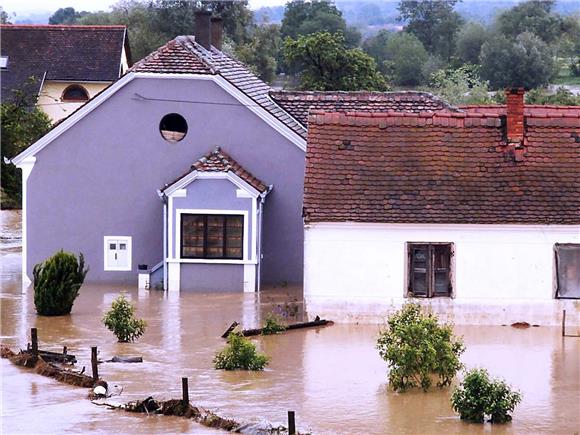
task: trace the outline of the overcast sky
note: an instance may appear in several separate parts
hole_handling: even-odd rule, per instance
[[[87,10],[88,11],[107,10],[111,4],[116,3],[116,0],[2,0],[1,5],[4,10],[10,14],[16,13],[17,18],[32,13],[36,13],[53,12],[60,8],[72,6],[77,11]],[[285,4],[285,0],[250,0],[250,6],[255,9],[264,6],[272,6]]]

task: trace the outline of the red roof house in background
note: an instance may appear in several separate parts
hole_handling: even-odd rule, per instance
[[[126,72],[130,65],[130,50],[125,26],[34,25],[0,25],[1,38],[0,55],[2,57],[1,80],[2,99],[10,98],[12,91],[22,87],[30,77],[34,77],[34,84],[27,87],[28,91],[37,93],[39,97],[38,104],[51,118],[55,122],[67,116]]]
[[[448,305],[469,303],[480,308],[481,321],[533,318],[541,324],[554,312],[554,300],[561,305],[566,298],[580,298],[580,107],[523,106],[523,90],[509,91],[507,108],[496,106],[468,106],[457,112],[448,111],[409,113],[344,113],[310,112],[309,123],[304,202],[305,236],[305,296],[314,310],[331,316],[333,310],[355,312],[380,310],[411,297],[423,298],[432,306],[444,306],[446,315],[460,322]],[[519,309],[504,309],[517,301]]]

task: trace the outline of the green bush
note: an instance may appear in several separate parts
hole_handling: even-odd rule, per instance
[[[423,314],[418,304],[409,303],[388,317],[386,328],[380,332],[377,345],[380,355],[387,363],[389,367],[388,379],[391,386],[395,391],[402,391],[420,386],[424,391],[428,390],[432,382],[432,377],[438,377],[437,387],[443,387],[449,385],[456,374],[462,367],[459,357],[465,350],[461,339],[454,336],[452,326],[448,324],[439,325],[437,316],[430,314]]]
[[[255,345],[248,339],[244,337],[241,333],[231,333],[228,337],[226,347],[215,355],[213,362],[216,369],[233,370],[239,369],[256,371],[261,370],[268,364],[269,358],[265,355],[257,352]]]
[[[468,371],[462,383],[453,392],[451,398],[451,403],[454,410],[460,414],[460,418],[468,421],[483,423],[486,416],[489,416],[489,421],[493,423],[504,423],[512,420],[511,414],[522,398],[520,393],[512,390],[503,380],[495,379],[490,379],[488,372],[484,369],[473,369]]]
[[[278,321],[278,319],[274,315],[270,314],[266,318],[265,324],[262,330],[262,335],[272,335],[277,334],[286,330],[286,327]]]
[[[147,325],[146,321],[142,319],[138,319],[134,317],[135,307],[126,299],[124,295],[121,295],[113,301],[110,311],[106,312],[102,320],[106,327],[114,333],[117,337],[119,342],[133,342],[144,334]]]
[[[35,265],[33,269],[34,289],[34,302],[38,314],[49,316],[57,316],[71,313],[73,304],[78,295],[79,290],[83,283],[89,268],[84,268],[84,258],[82,252],[79,256],[78,261],[75,255],[61,250],[54,255],[43,262]]]

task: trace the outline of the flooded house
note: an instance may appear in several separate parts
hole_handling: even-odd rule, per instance
[[[9,97],[14,90],[21,89],[31,77],[35,80],[26,89],[38,95],[38,107],[48,115],[52,122],[57,122],[69,115],[124,74],[128,69],[131,62],[130,50],[126,26],[117,25],[99,26],[61,25],[23,25],[1,24],[0,29],[2,36],[0,43],[1,90],[4,98]]]
[[[29,279],[33,266],[61,249],[83,253],[90,270],[85,282],[131,284],[161,286],[170,291],[253,291],[270,286],[302,286],[304,233],[302,211],[308,110],[312,107],[328,110],[388,110],[411,111],[448,109],[450,105],[426,93],[328,93],[275,91],[242,64],[221,50],[222,21],[206,13],[197,13],[196,35],[177,37],[132,66],[127,73],[57,125],[51,131],[11,161],[23,170],[23,275]]]
[[[458,112],[446,111],[415,113],[334,113],[314,110],[310,115],[305,178],[304,216],[305,222],[305,300],[310,310],[341,318],[363,319],[367,316],[378,315],[410,298],[417,298],[445,317],[463,323],[508,323],[524,320],[546,324],[559,322],[562,310],[567,307],[574,318],[578,313],[577,303],[580,293],[580,108],[560,106],[524,106],[524,92],[520,89],[507,90],[507,106],[467,106]]]

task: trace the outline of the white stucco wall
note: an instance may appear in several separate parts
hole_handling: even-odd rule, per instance
[[[468,225],[450,225],[321,223],[307,226],[305,230],[305,301],[320,310],[330,306],[354,309],[363,314],[377,313],[386,307],[402,303],[407,289],[407,242],[453,242],[452,274],[454,298],[435,298],[424,303],[446,310],[451,305],[507,306],[517,304],[553,303],[555,287],[554,243],[580,243],[580,226]]]
[[[61,99],[63,91],[70,85],[75,84],[83,86],[87,90],[90,99],[91,98],[108,86],[111,82],[82,82],[50,81],[45,81],[40,92],[38,102],[39,107],[50,117],[52,122],[56,122],[65,117],[84,104],[84,102],[63,102]]]

